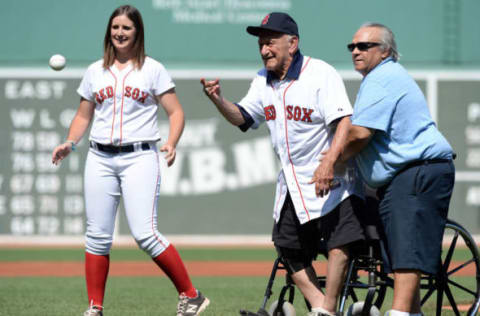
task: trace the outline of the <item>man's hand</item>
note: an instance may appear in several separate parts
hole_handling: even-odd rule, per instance
[[[328,158],[328,152],[323,152],[321,157],[319,166],[316,169],[311,180],[310,180],[309,184],[315,184],[315,190],[317,197],[322,197],[328,194],[334,181],[334,161]]]
[[[221,94],[220,88],[219,79],[208,81],[204,80],[206,79],[201,77],[200,82],[203,86],[203,90],[209,99],[214,103],[218,110],[224,117],[230,123],[235,126],[239,126],[245,123],[245,119],[243,115],[237,105],[223,98]]]
[[[309,184],[315,183],[315,192],[318,197],[322,197],[328,194],[330,190],[334,189],[340,185],[339,179],[334,179],[334,173],[342,175],[346,173],[346,164],[339,162],[335,162],[330,156],[328,151],[321,153],[321,157],[319,158],[320,164],[316,169],[312,178]]]
[[[201,78],[200,81],[203,86],[203,90],[206,95],[213,101],[216,102],[214,101],[220,102],[222,98],[220,88],[219,79],[207,81],[206,82],[205,78]]]

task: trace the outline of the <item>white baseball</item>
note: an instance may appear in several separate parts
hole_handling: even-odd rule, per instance
[[[62,70],[65,66],[66,64],[66,60],[64,56],[59,54],[55,54],[50,58],[49,63],[50,67],[54,70],[58,71]]]

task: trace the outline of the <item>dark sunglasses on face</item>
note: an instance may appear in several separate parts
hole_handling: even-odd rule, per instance
[[[347,45],[348,50],[352,53],[355,48],[358,48],[359,51],[366,51],[370,48],[381,45],[381,43],[373,42],[359,42],[357,43],[351,43]]]

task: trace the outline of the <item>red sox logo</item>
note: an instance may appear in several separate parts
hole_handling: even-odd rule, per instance
[[[315,109],[311,109],[299,106],[287,105],[286,107],[287,117],[285,117],[289,120],[299,121],[311,123],[312,121],[311,116]],[[274,105],[270,105],[264,108],[265,119],[268,121],[276,119],[276,111]]]
[[[133,88],[129,86],[126,86],[125,89],[124,93],[124,97],[130,98],[137,101],[141,103],[144,103],[146,98],[150,95],[147,92],[141,91],[137,88]],[[108,86],[108,87],[100,89],[96,94],[95,96],[97,103],[102,104],[105,99],[114,97],[114,91],[112,86]]]
[[[270,16],[270,14],[269,14],[265,16],[261,23],[261,25],[263,25],[267,24]]]
[[[275,107],[272,105],[270,105],[266,107],[265,106],[264,111],[265,117],[267,121],[271,120],[275,120],[276,118],[276,114]]]

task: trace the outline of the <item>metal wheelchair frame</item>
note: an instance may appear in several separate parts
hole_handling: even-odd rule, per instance
[[[425,275],[421,276],[420,288],[422,292],[421,301],[422,307],[436,293],[436,316],[441,316],[443,304],[445,298],[454,314],[459,316],[462,309],[461,303],[468,304],[467,316],[474,316],[478,314],[480,307],[480,257],[476,243],[468,231],[457,222],[447,219],[444,236],[452,236],[452,240],[447,240],[447,246],[440,259],[441,269],[436,275]],[[346,305],[349,298],[354,302],[360,301],[360,296],[356,293],[360,291],[366,292],[363,299],[363,307],[360,313],[354,315],[369,316],[373,304],[380,310],[384,301],[387,289],[393,287],[393,278],[383,271],[383,263],[378,254],[379,245],[369,241],[366,254],[353,256],[349,261],[346,278],[341,294],[337,314],[344,315],[347,311]],[[286,283],[281,289],[276,306],[271,314],[266,310],[267,302],[273,294],[272,289],[278,270],[286,270],[281,257],[277,257],[274,263],[261,306],[256,313],[243,310],[239,314],[246,316],[290,316],[285,314],[282,308],[285,302],[292,304],[294,300],[295,286],[287,272]],[[454,278],[472,265],[475,270],[473,284],[462,284],[461,279]],[[469,253],[460,263],[452,261],[453,256],[460,243],[465,245]],[[317,279],[321,288],[325,288],[325,276],[319,276]],[[362,272],[366,273],[366,282],[361,277]],[[458,289],[455,293],[451,290],[454,288]],[[308,302],[306,302],[308,309],[310,309]]]

